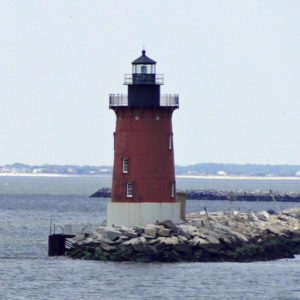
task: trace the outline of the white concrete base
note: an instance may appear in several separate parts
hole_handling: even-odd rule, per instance
[[[107,205],[107,225],[110,226],[114,225],[117,226],[123,225],[127,226],[131,226],[151,224],[155,224],[156,221],[170,220],[174,222],[180,222],[180,203],[176,202],[172,203],[149,203],[151,202],[133,203],[109,202]]]

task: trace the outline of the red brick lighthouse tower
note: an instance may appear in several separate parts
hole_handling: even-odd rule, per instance
[[[163,83],[163,75],[156,73],[156,62],[145,55],[146,51],[144,49],[141,56],[132,62],[132,74],[126,74],[124,84],[128,86],[128,95],[116,94],[109,94],[109,105],[116,115],[116,130],[114,134],[114,164],[112,186],[112,198],[107,208],[107,219],[108,225],[143,225],[169,219],[175,222],[179,221],[180,209],[180,204],[176,202],[176,197],[172,120],[173,111],[179,107],[179,95],[161,95],[160,88]]]

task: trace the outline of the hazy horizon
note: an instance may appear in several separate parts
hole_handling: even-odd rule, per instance
[[[233,163],[211,162],[198,162],[200,163],[186,164],[188,165],[178,164],[175,163],[176,166],[184,167],[197,165],[206,164],[217,164],[223,165],[221,164],[228,165],[259,165],[264,166],[262,165],[279,166],[291,166],[295,167],[300,166],[300,164],[267,164],[247,163],[240,163],[242,164],[237,163]],[[37,166],[51,165],[64,166],[73,166],[82,167],[86,166],[103,167],[113,167],[113,164],[109,165],[109,164],[98,165],[78,164],[52,164],[48,163],[34,164],[30,164],[19,162],[15,162],[11,163],[5,164],[0,164],[0,166],[11,165],[18,164],[32,166],[30,167]]]
[[[0,146],[0,165],[11,164],[17,161],[32,165],[52,164],[93,165],[113,165],[113,133],[115,125],[115,115],[108,107],[108,93],[126,93],[126,88],[123,84],[123,75],[131,72],[131,62],[140,55],[144,45],[149,57],[157,61],[157,73],[165,74],[165,84],[162,88],[162,93],[180,93],[180,108],[174,114],[173,121],[175,164],[185,166],[205,162],[247,164],[300,165],[300,100],[300,2],[295,0],[280,1],[258,0],[184,1],[172,0],[144,2],[133,0],[128,2],[103,0],[73,1],[33,1],[3,0],[0,12]]]

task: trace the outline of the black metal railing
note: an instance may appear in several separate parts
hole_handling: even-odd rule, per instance
[[[115,107],[124,106],[128,106],[128,96],[124,94],[109,94],[109,107]]]
[[[125,85],[132,84],[154,84],[163,85],[164,83],[164,75],[162,74],[125,74],[124,77],[124,83]]]
[[[179,107],[179,95],[177,94],[162,94],[160,98],[160,106],[165,107]]]
[[[162,94],[160,97],[160,106],[163,107],[174,107],[178,108],[179,106],[179,95],[177,94]],[[109,107],[124,107],[128,106],[128,96],[124,94],[109,94]]]

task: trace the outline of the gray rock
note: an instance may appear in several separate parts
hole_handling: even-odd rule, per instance
[[[101,242],[112,245],[113,243],[114,245],[114,241],[113,241],[109,239],[104,237],[101,237],[96,240],[99,242]]]
[[[151,239],[146,242],[150,245],[152,245],[158,242],[158,240],[156,239]]]
[[[181,230],[185,233],[189,235],[193,232],[197,231],[198,230],[197,227],[196,227],[192,225],[186,224],[181,224],[183,225],[178,225],[177,228],[177,230]]]
[[[207,240],[199,237],[194,237],[193,240],[192,239],[190,243],[194,246],[199,246],[203,248],[207,248],[210,244],[211,243]]]
[[[196,237],[205,238],[206,237],[204,233],[197,231],[193,232],[191,234],[192,237]]]
[[[161,225],[169,229],[176,231],[176,225],[170,220],[166,220],[159,223],[159,225]]]
[[[136,237],[138,238],[134,238],[127,241],[123,242],[123,245],[127,246],[130,245],[135,246],[133,245],[141,244],[145,244],[147,243],[145,238],[143,237]]]
[[[232,236],[239,240],[243,242],[248,242],[248,239],[246,235],[232,229],[231,227],[223,225],[219,223],[214,223],[213,225],[217,230],[214,231],[214,233],[210,232],[207,231],[207,233],[218,238],[222,238],[223,240],[229,238],[231,241],[235,239],[230,238],[232,237]]]
[[[266,211],[261,211],[263,212],[259,212],[257,215],[258,219],[262,221],[269,221],[271,219],[271,215]]]
[[[215,231],[214,231],[210,229],[205,228],[203,227],[204,228],[199,228],[199,232],[203,234],[204,234],[205,238],[207,235],[215,236],[213,237],[218,237],[221,235]]]
[[[192,253],[192,249],[190,245],[188,244],[175,244],[174,247],[175,250],[182,253]]]
[[[154,239],[154,237],[150,235],[148,235],[144,233],[141,235],[141,236],[145,238],[146,240],[153,239]]]
[[[231,231],[230,234],[234,237],[240,241],[244,243],[247,243],[249,240],[246,235],[236,231]]]
[[[120,229],[123,233],[124,231],[133,230],[133,229],[127,226],[122,225],[121,224]]]
[[[112,246],[102,242],[103,243],[100,243],[101,248],[106,251],[109,251],[114,250],[117,248],[114,246]]]
[[[105,228],[104,229],[103,236],[111,240],[112,241],[116,240],[118,237],[122,235],[122,232],[117,230],[112,227],[107,227]]]
[[[285,210],[284,209],[284,213],[286,213],[286,214],[299,220],[300,220],[300,208],[293,208]]]
[[[223,236],[219,239],[222,240],[226,245],[230,246],[232,243],[233,242],[232,239],[229,238],[225,236]]]
[[[188,238],[184,236],[179,235],[178,237],[179,243],[186,243],[188,240]]]
[[[138,237],[138,233],[133,230],[130,229],[126,231],[125,230],[124,235],[130,238],[134,238]]]
[[[214,245],[218,245],[220,244],[220,240],[218,239],[214,236],[210,235],[206,235],[206,238],[210,244]],[[205,239],[200,239],[203,240]]]
[[[144,227],[142,226],[135,226],[134,229],[137,234],[140,235],[143,233],[144,233]]]
[[[252,212],[249,212],[248,217],[250,221],[255,221],[259,220],[257,216]]]
[[[146,239],[143,237],[137,237],[139,238],[134,238],[130,240],[123,243],[123,245],[132,245],[135,250],[139,252],[140,252],[144,251],[145,247],[145,245],[147,245]]]
[[[170,235],[171,231],[172,230],[165,228],[163,228],[161,229],[156,233],[160,236],[163,237],[168,237]]]
[[[159,237],[155,240],[160,244],[164,244],[164,243],[166,239],[166,237]]]
[[[120,229],[124,236],[126,236],[130,238],[133,238],[138,237],[138,233],[132,228],[125,226],[122,225],[120,228]]]
[[[182,236],[188,239],[190,238],[190,234],[189,233],[184,231],[181,227],[177,227],[176,232],[176,233],[178,236]]]
[[[178,238],[175,236],[171,237],[166,237],[164,241],[164,244],[167,245],[175,245],[179,243]]]
[[[273,225],[266,225],[268,226],[264,227],[272,233],[277,234],[275,235],[280,235],[282,232],[277,226]]]
[[[157,233],[157,229],[153,227],[146,227],[144,231],[145,234],[150,236],[154,238],[155,238]]]
[[[98,240],[98,239],[103,237],[103,235],[99,233],[96,231],[92,233],[91,236],[94,240]]]

